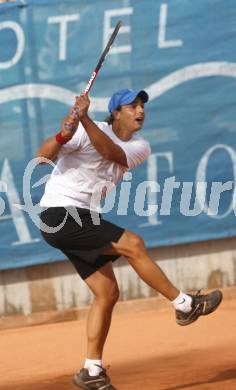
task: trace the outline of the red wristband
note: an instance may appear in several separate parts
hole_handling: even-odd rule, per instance
[[[62,145],[68,142],[70,140],[67,140],[62,136],[60,132],[58,133],[57,133],[55,137],[57,142]]]

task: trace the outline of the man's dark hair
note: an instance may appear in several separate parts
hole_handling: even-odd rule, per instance
[[[104,121],[108,123],[110,125],[113,123],[115,118],[114,117],[112,112],[111,114],[104,119]],[[122,110],[121,109],[121,106],[119,106],[115,109],[118,111]]]

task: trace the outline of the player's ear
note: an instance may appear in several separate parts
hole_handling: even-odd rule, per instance
[[[119,120],[120,118],[120,110],[114,110],[112,113],[114,120]]]

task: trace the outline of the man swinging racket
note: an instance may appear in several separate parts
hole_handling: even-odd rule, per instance
[[[190,295],[180,291],[171,283],[156,263],[150,258],[142,238],[135,234],[101,218],[100,224],[94,223],[94,216],[99,216],[99,207],[92,199],[97,188],[101,188],[104,182],[117,183],[127,169],[132,169],[145,161],[151,152],[148,142],[136,133],[143,127],[145,116],[145,105],[148,101],[148,94],[144,91],[135,91],[123,88],[112,95],[108,107],[110,115],[108,122],[93,122],[88,113],[90,103],[88,95],[84,93],[77,97],[75,104],[62,124],[60,133],[44,141],[37,153],[38,158],[42,157],[52,160],[57,158],[57,163],[47,184],[40,205],[45,208],[40,217],[46,225],[56,227],[64,221],[63,227],[55,233],[42,232],[44,238],[51,245],[61,250],[71,261],[80,275],[94,295],[94,300],[91,306],[87,321],[87,354],[84,366],[74,377],[74,382],[79,388],[87,390],[115,390],[102,364],[103,349],[110,326],[113,307],[118,300],[119,290],[111,263],[120,256],[124,256],[143,281],[165,297],[172,303],[176,314],[176,320],[179,325],[188,325],[197,320],[199,316],[211,313],[218,307],[222,299],[222,293],[216,290],[206,295]],[[81,224],[75,221],[72,210],[79,215]]]
[[[135,234],[100,218],[100,202],[96,203],[105,184],[106,189],[119,181],[126,170],[136,167],[147,159],[150,153],[150,146],[143,138],[136,134],[143,126],[145,115],[144,105],[148,102],[148,94],[144,91],[137,92],[127,89],[119,90],[112,95],[108,107],[110,116],[107,122],[93,122],[88,114],[90,102],[87,95],[118,33],[122,24],[119,20],[92,74],[84,93],[77,97],[75,104],[61,125],[61,130],[56,136],[49,138],[42,144],[37,153],[40,163],[40,157],[52,160],[57,159],[57,163],[47,184],[40,204],[45,210],[41,213],[42,226],[55,227],[53,234],[42,228],[42,235],[49,244],[61,250],[71,261],[94,295],[94,300],[87,319],[87,356],[84,366],[74,377],[74,383],[80,388],[86,390],[116,390],[102,365],[102,356],[104,346],[110,326],[113,307],[118,300],[119,290],[112,266],[112,262],[122,255],[126,257],[128,262],[146,283],[171,301],[175,309],[177,324],[186,326],[197,320],[199,316],[211,313],[218,307],[222,299],[222,293],[218,290],[206,295],[188,295],[178,290],[168,279],[156,263],[149,257],[142,238]]]

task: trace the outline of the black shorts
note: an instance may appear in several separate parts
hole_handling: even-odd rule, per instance
[[[102,219],[101,215],[86,209],[71,207],[51,207],[41,212],[41,221],[49,227],[55,227],[59,226],[66,216],[65,222],[62,228],[54,233],[46,232],[41,229],[41,233],[45,240],[48,244],[61,250],[69,259],[73,264],[82,279],[85,279],[95,272],[109,261],[113,261],[120,257],[119,255],[115,256],[111,255],[103,255],[102,253],[105,248],[111,247],[111,242],[117,242],[124,232],[124,229],[109,222]],[[78,213],[80,220],[79,224],[72,215],[75,211]],[[99,221],[100,218],[100,224],[94,224],[94,220]]]

